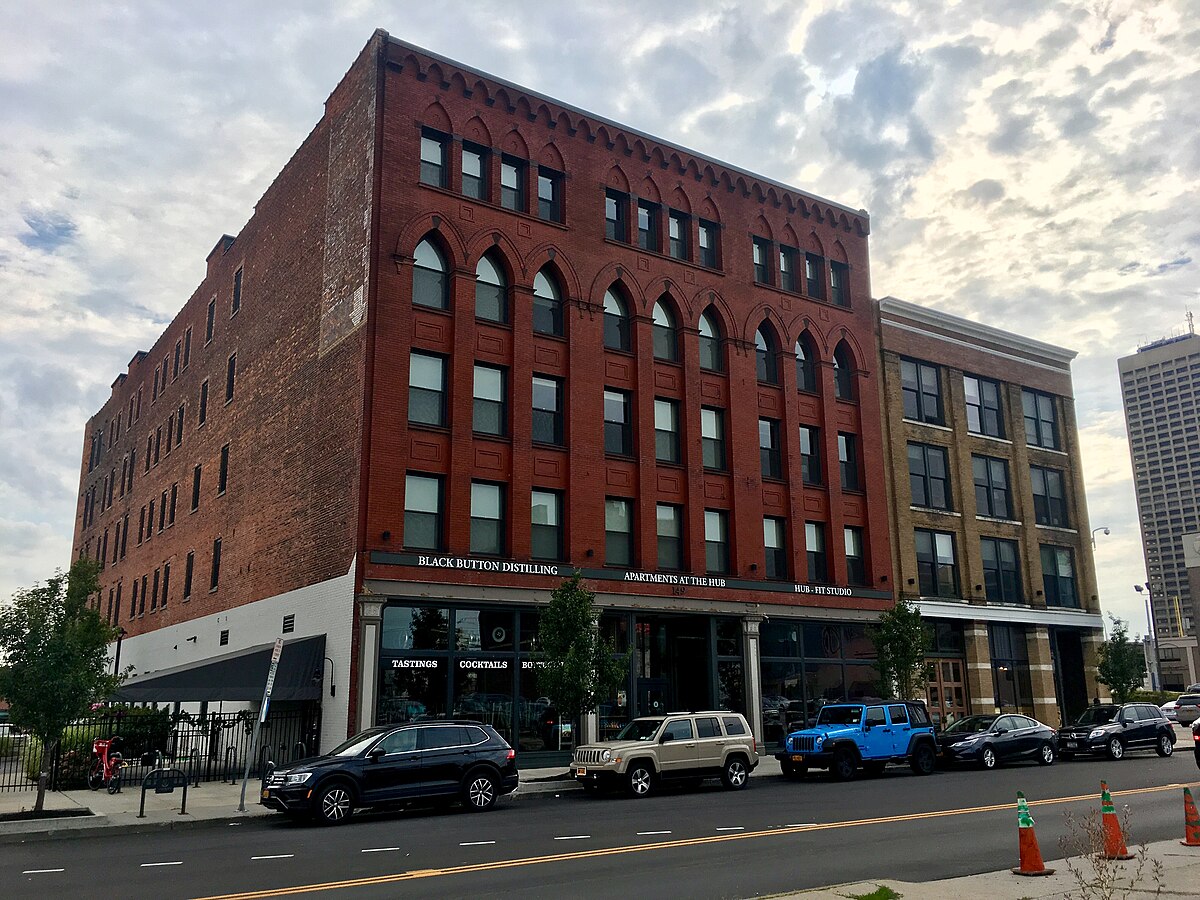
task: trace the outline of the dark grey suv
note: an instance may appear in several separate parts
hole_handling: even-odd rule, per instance
[[[1120,759],[1131,750],[1155,750],[1162,758],[1172,755],[1176,738],[1174,727],[1158,707],[1147,703],[1130,703],[1125,705],[1105,704],[1091,706],[1071,725],[1059,730],[1059,755],[1064,759],[1069,759],[1078,754],[1105,754],[1111,759]]]
[[[445,720],[376,727],[359,733],[325,755],[301,760],[270,772],[262,786],[260,804],[295,816],[310,815],[322,824],[341,824],[348,820],[356,808],[389,805],[427,798],[460,798],[469,811],[489,810],[500,796],[516,790],[519,779],[514,750],[492,727],[472,720]]]

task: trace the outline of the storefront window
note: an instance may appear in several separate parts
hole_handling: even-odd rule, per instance
[[[761,656],[766,657],[800,657],[800,644],[801,624],[797,622],[777,621],[764,623],[760,629]]]
[[[881,682],[878,672],[874,666],[864,665],[847,664],[845,671],[846,687],[846,699],[850,701],[883,698]]]
[[[843,666],[835,663],[806,663],[804,671],[806,692],[808,703],[807,715],[810,723],[815,720],[815,715],[823,704],[842,701],[847,698],[843,673]]]
[[[442,608],[390,606],[385,608],[383,618],[382,645],[385,650],[448,650],[449,610]]]
[[[615,652],[622,653],[627,652],[629,648],[629,616],[625,614],[603,614],[600,619],[600,632],[603,637],[610,641]]]
[[[763,720],[764,740],[768,745],[778,744],[791,729],[791,722],[803,721],[803,670],[798,662],[764,662],[762,664],[762,695],[761,700]]]
[[[719,657],[733,656],[742,657],[742,625],[741,620],[734,618],[724,618],[716,620],[716,652]]]
[[[537,635],[540,616],[537,611],[524,611],[519,614],[520,620],[520,651],[529,652],[537,650]]]
[[[871,640],[866,626],[860,625],[843,625],[843,643],[844,655],[847,660],[874,660],[876,656],[876,650]]]
[[[841,625],[836,624],[807,624],[803,625],[804,641],[804,656],[808,659],[837,659],[841,657]]]
[[[492,726],[502,736],[511,743],[513,738],[512,723],[513,695],[514,691],[512,659],[459,659],[455,663],[453,701],[453,717],[477,720]]]
[[[444,717],[446,713],[447,679],[446,669],[448,661],[441,659],[401,659],[385,661],[382,673],[376,720],[378,724],[389,724]]]
[[[719,660],[717,664],[718,688],[718,708],[728,710],[745,713],[745,692],[743,664],[741,660]]]
[[[556,738],[557,712],[540,689],[538,683],[538,662],[530,660],[523,660],[518,675],[517,712],[517,739],[514,745],[519,752],[538,752],[558,749]]]
[[[505,611],[479,610],[457,610],[455,621],[456,649],[471,651],[509,651],[513,650],[514,630],[514,613]]]

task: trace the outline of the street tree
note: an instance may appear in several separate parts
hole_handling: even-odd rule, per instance
[[[891,690],[897,698],[916,699],[923,695],[926,679],[925,653],[927,641],[926,629],[919,610],[910,600],[902,598],[880,616],[878,622],[869,627],[868,633],[876,652],[878,669],[884,691]]]
[[[41,754],[35,812],[43,809],[49,766],[66,727],[116,690],[121,679],[109,673],[108,644],[117,638],[117,630],[105,623],[88,601],[99,592],[97,562],[81,557],[65,575],[60,569],[44,583],[17,591],[9,604],[0,606],[0,694],[8,703],[13,724],[32,733],[37,739]]]
[[[626,676],[627,661],[618,656],[612,643],[600,634],[598,626],[600,614],[594,603],[595,597],[577,572],[552,591],[550,604],[540,615],[537,637],[539,655],[537,675],[539,690],[551,699],[561,716],[570,721],[595,710],[600,702],[613,696],[623,683]]]
[[[1134,692],[1143,684],[1146,674],[1146,664],[1144,652],[1140,641],[1133,641],[1129,638],[1127,622],[1110,614],[1111,628],[1110,636],[1099,646],[1098,680],[1109,688],[1115,702],[1123,704],[1131,700]]]

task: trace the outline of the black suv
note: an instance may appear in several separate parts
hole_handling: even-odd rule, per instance
[[[519,780],[514,750],[492,727],[472,720],[442,720],[377,727],[359,733],[325,755],[301,760],[270,772],[262,786],[260,804],[296,816],[308,814],[323,824],[341,824],[350,818],[355,808],[396,804],[419,799],[460,797],[469,811],[490,810],[499,796],[516,790]]]
[[[1062,759],[1069,759],[1077,754],[1105,753],[1112,759],[1120,759],[1130,750],[1154,749],[1161,757],[1170,757],[1176,738],[1174,727],[1158,707],[1147,703],[1131,703],[1123,705],[1107,704],[1090,706],[1072,725],[1059,730],[1059,752]]]

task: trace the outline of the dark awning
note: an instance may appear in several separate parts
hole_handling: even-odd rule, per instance
[[[270,665],[273,643],[260,646],[133,678],[123,684],[111,699],[121,702],[261,701]],[[296,639],[284,644],[272,692],[272,702],[320,699],[325,651],[325,635]]]

